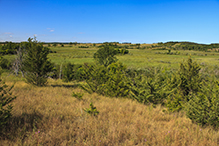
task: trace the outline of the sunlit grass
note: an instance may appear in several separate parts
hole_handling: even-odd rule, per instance
[[[130,99],[118,98],[110,98],[93,94],[86,93],[77,87],[77,83],[64,83],[60,80],[49,80],[49,84],[45,87],[37,87],[29,85],[22,81],[17,81],[13,90],[13,94],[17,96],[17,99],[13,102],[14,106],[13,111],[13,117],[10,123],[8,130],[0,141],[1,145],[85,145],[110,145],[114,146],[123,145],[164,145],[162,146],[171,145],[177,146],[178,145],[195,145],[218,145],[219,133],[210,127],[204,128],[192,123],[183,113],[172,113],[172,114],[163,112],[164,108],[159,105],[155,108],[149,105],[144,105]],[[88,108],[91,101],[100,113],[97,117],[93,117],[83,111],[84,108]],[[79,100],[71,96],[73,91],[76,93],[84,93],[83,100]],[[12,86],[13,82],[8,79],[6,83]]]

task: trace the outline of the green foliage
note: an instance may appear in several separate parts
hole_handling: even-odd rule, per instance
[[[0,134],[9,121],[10,117],[12,116],[11,112],[13,107],[10,103],[17,97],[13,96],[12,95],[11,91],[13,87],[12,85],[9,89],[8,87],[5,83],[0,80],[0,94],[1,92],[0,97]]]
[[[146,75],[145,76],[142,72],[140,75],[137,75],[137,74],[131,77],[130,78],[130,82],[131,88],[130,86],[131,92],[131,98],[136,99],[138,102],[146,104],[148,103],[159,104],[164,104],[164,102],[166,98],[167,95],[166,94],[165,88],[166,84],[166,78],[168,78],[168,73],[170,73],[164,70],[166,69],[161,70],[159,67],[158,69],[152,70]]]
[[[73,64],[69,63],[68,63],[64,65],[63,68],[63,76],[62,78],[64,82],[69,82],[74,80],[81,81],[83,80],[83,75],[84,77],[83,72],[83,70],[82,65]]]
[[[115,48],[109,45],[106,45],[104,46],[97,51],[94,55],[94,59],[100,64],[105,66],[105,67],[117,61],[117,58],[115,56],[117,53],[118,52],[114,49]]]
[[[126,67],[122,65],[122,63],[117,62],[111,64],[107,67],[106,67],[102,65],[87,65],[87,63],[84,67],[85,77],[86,84],[82,86],[83,89],[90,93],[94,92],[104,95],[112,97],[123,97],[128,96],[129,92],[129,87],[127,83],[127,78],[125,75],[125,71]]]
[[[54,42],[53,47],[56,47],[58,45],[55,43]]]
[[[8,42],[2,46],[0,44],[0,54],[4,55],[9,54],[17,54],[15,53],[18,48],[19,48],[19,44],[10,42]]]
[[[192,61],[191,57],[189,57],[187,61],[180,64],[180,68],[178,72],[176,74],[172,75],[171,79],[167,80],[167,90],[169,91],[169,95],[167,99],[167,107],[168,107],[170,111],[177,111],[183,108],[185,103],[187,103],[190,99],[190,94],[195,94],[199,91],[201,90],[202,80],[199,74],[200,68],[201,70],[200,65],[199,65],[195,62]]]
[[[74,92],[73,91],[72,96],[78,99],[79,100],[83,100],[83,95],[85,94],[78,92],[80,93],[76,93]]]
[[[3,69],[9,69],[11,66],[11,62],[8,61],[8,59],[6,59],[1,56],[0,57],[0,67]]]
[[[119,48],[115,49],[118,55],[119,54],[124,55],[129,53],[130,52],[126,49],[124,48],[120,49]]]
[[[90,104],[90,108],[84,109],[84,111],[93,116],[97,116],[99,114],[99,110],[98,112],[95,106],[94,108],[92,101]]]
[[[52,67],[54,68],[52,70],[48,75],[48,76],[54,79],[58,79],[59,78],[60,70],[60,65],[56,64]]]
[[[80,46],[77,48],[89,48],[89,46]]]
[[[207,86],[201,91],[196,94],[192,94],[191,96],[192,96],[189,102],[187,103],[185,108],[187,117],[191,119],[194,122],[199,124],[203,126],[208,125],[210,125],[216,128],[219,128],[219,86],[218,82],[216,83],[212,83]]]
[[[62,79],[64,82],[68,82],[73,80],[74,74],[73,70],[74,64],[68,63],[67,64],[63,66],[63,75]]]
[[[214,49],[215,47],[215,49],[219,48],[219,44],[208,44],[210,45],[203,44],[199,44],[191,42],[167,42],[165,43],[158,43],[159,47],[167,47],[172,48],[176,50],[180,49],[185,50],[192,50],[207,51],[209,49]]]
[[[45,85],[47,82],[48,73],[50,73],[51,72],[53,68],[53,64],[48,60],[49,49],[45,47],[42,47],[44,46],[35,40],[29,42],[31,46],[31,48],[29,49],[27,49],[27,53],[24,60],[23,64],[24,68],[26,81],[34,85],[41,86]]]

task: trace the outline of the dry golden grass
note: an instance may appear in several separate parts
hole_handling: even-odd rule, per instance
[[[76,83],[63,84],[60,80],[56,81],[50,80],[48,86],[44,87],[35,87],[27,84],[22,81],[17,82],[13,90],[13,94],[17,96],[17,99],[13,102],[14,106],[13,111],[13,117],[5,135],[1,137],[0,145],[66,145],[109,146],[126,145],[128,146],[137,145],[141,146],[146,145],[154,145],[165,146],[169,145],[178,146],[186,146],[190,145],[195,146],[210,145],[212,146],[219,145],[219,132],[215,131],[209,127],[205,128],[200,127],[194,124],[181,113],[169,114],[161,111],[165,108],[158,106],[155,108],[138,103],[129,99],[117,98],[110,98],[93,94],[89,94],[85,93],[81,101],[71,96],[72,92],[84,92],[78,88]],[[100,113],[97,117],[92,117],[83,111],[84,108],[88,108],[91,101]],[[7,82],[8,85],[13,83]]]

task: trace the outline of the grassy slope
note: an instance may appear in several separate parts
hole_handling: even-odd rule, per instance
[[[72,91],[77,92],[85,92],[77,88],[77,83],[64,83],[59,80],[55,81],[50,79],[47,87],[36,87],[29,85],[18,79],[13,79],[17,81],[12,93],[18,97],[14,102],[13,118],[10,124],[6,135],[11,135],[6,139],[0,141],[0,145],[83,145],[110,145],[114,146],[119,145],[175,145],[219,145],[219,132],[215,131],[209,127],[205,128],[200,127],[194,124],[181,113],[175,114],[170,114],[162,112],[164,108],[160,106],[154,108],[149,105],[147,106],[128,99],[103,97],[96,94],[89,94],[85,93],[82,102],[71,96]],[[100,113],[97,117],[92,117],[83,111],[84,108],[88,108],[91,101]],[[10,77],[6,79],[6,83],[10,85],[12,84]]]

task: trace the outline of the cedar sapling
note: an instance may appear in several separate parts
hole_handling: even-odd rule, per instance
[[[48,60],[49,48],[45,47],[40,43],[36,41],[36,38],[34,38],[34,40],[29,38],[29,43],[31,47],[25,51],[27,51],[27,52],[24,59],[23,64],[24,69],[25,73],[26,82],[37,86],[42,86],[46,84],[47,82],[48,72],[49,74],[52,70],[54,65]]]

